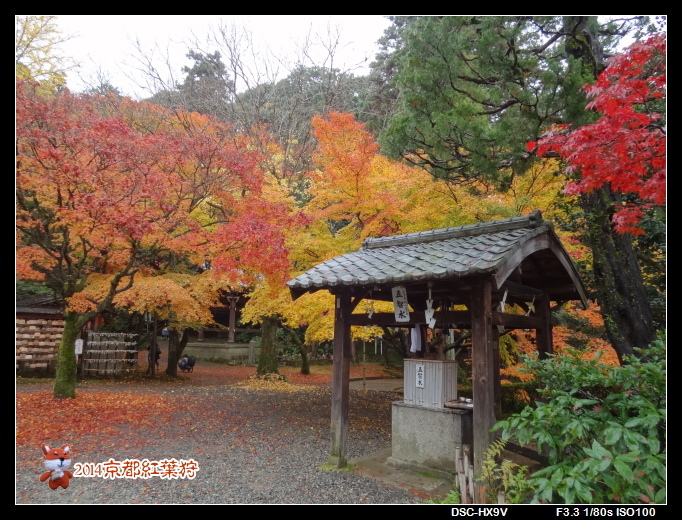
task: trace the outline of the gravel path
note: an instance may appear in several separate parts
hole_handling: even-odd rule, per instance
[[[329,386],[291,392],[247,388],[232,384],[202,386],[196,376],[191,385],[157,384],[106,385],[106,390],[123,393],[144,391],[148,393],[151,408],[155,400],[176,403],[174,412],[157,416],[152,425],[136,425],[102,437],[97,437],[97,417],[92,417],[92,433],[72,439],[44,439],[54,444],[71,443],[73,452],[72,471],[76,462],[87,463],[146,459],[152,461],[175,458],[195,461],[199,467],[195,479],[162,479],[158,477],[143,479],[74,478],[68,489],[50,490],[46,483],[38,480],[44,469],[40,446],[18,446],[16,452],[16,504],[336,504],[414,504],[423,501],[419,497],[353,472],[324,469],[329,453],[329,432],[331,393]],[[363,392],[351,390],[348,458],[367,456],[390,446],[391,403],[399,397],[391,392]],[[43,391],[51,385],[17,385],[17,393]],[[78,391],[84,393],[102,391],[102,385],[83,385]]]

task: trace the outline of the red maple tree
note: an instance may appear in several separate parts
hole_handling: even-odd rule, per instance
[[[646,209],[664,204],[666,199],[666,135],[665,112],[666,84],[666,35],[660,34],[630,46],[625,52],[612,58],[595,83],[584,88],[590,101],[586,108],[599,112],[601,116],[597,122],[568,132],[566,128],[559,128],[535,142],[528,143],[528,149],[543,157],[550,152],[558,153],[568,164],[567,172],[579,173],[580,177],[567,185],[566,192],[573,194],[593,191],[607,184],[615,192],[627,195],[624,204],[615,210],[613,220],[616,231],[640,234],[644,232],[636,226]]]
[[[273,276],[285,280],[288,266],[282,230],[286,222],[286,206],[262,197],[263,175],[258,166],[259,158],[242,136],[227,124],[205,116],[169,111],[152,105],[124,100],[104,104],[95,97],[74,95],[65,91],[50,97],[40,96],[36,85],[18,81],[16,111],[17,173],[16,177],[17,273],[20,278],[43,280],[63,301],[73,304],[67,308],[57,367],[55,397],[75,397],[76,361],[72,346],[82,325],[116,301],[116,296],[134,286],[136,275],[155,276],[183,266],[202,265],[207,257],[229,282],[245,284],[256,278]],[[107,277],[106,288],[95,297],[82,294],[95,274]]]

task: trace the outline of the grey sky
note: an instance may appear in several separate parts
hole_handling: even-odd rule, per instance
[[[328,34],[337,31],[340,36],[334,67],[343,70],[352,70],[357,74],[365,74],[377,50],[375,43],[389,23],[382,15],[278,15],[254,15],[250,16],[210,15],[56,15],[58,24],[63,33],[75,36],[62,46],[63,53],[81,64],[69,73],[68,86],[75,91],[80,91],[101,72],[126,95],[138,98],[149,96],[139,85],[142,81],[136,69],[139,65],[139,56],[132,42],[139,40],[146,57],[152,57],[160,70],[165,70],[178,76],[183,65],[188,65],[186,43],[195,39],[203,44],[207,53],[220,49],[205,41],[211,27],[216,27],[221,23],[247,29],[253,35],[253,48],[260,56],[272,59],[273,55],[286,61],[294,61],[308,36],[313,45],[311,59],[318,60],[327,53],[322,41],[328,40]],[[172,71],[168,71],[164,61],[165,56],[170,56]]]

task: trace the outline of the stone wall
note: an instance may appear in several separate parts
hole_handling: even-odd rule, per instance
[[[247,343],[221,343],[193,342],[187,344],[182,354],[192,356],[200,360],[219,360],[233,361],[238,363],[251,365],[256,363],[261,348]]]
[[[443,476],[452,477],[456,472],[456,448],[465,445],[473,446],[473,420],[471,411],[445,408],[439,409],[416,406],[395,401],[392,405],[392,453],[387,463],[395,466],[408,468],[417,471],[427,471]]]
[[[55,374],[58,348],[60,343],[64,327],[64,321],[62,317],[57,315],[17,315],[15,332],[16,360],[16,367],[17,375],[26,377],[31,376],[51,376]]]

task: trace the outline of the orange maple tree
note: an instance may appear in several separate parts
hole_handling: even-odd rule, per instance
[[[346,223],[344,232],[355,234],[355,238],[388,235],[398,233],[406,219],[402,215],[404,209],[409,202],[409,196],[414,188],[428,186],[426,173],[378,154],[379,146],[363,124],[355,120],[352,114],[333,112],[324,117],[316,116],[312,119],[313,132],[318,142],[314,158],[317,169],[310,173],[312,198],[306,209],[314,218]]]
[[[379,154],[377,145],[370,133],[351,114],[331,113],[324,117],[316,115],[312,122],[318,144],[314,158],[317,169],[310,173],[310,201],[303,209],[310,216],[308,226],[292,229],[287,235],[294,276],[324,261],[359,248],[364,237],[414,232],[523,215],[534,209],[540,209],[550,218],[560,211],[558,201],[567,199],[562,194],[564,183],[555,173],[559,163],[554,159],[546,159],[535,164],[523,175],[514,176],[508,190],[502,192],[480,179],[465,186],[454,186],[442,180],[435,180],[423,170],[393,161]],[[286,288],[261,287],[253,292],[244,314],[245,319],[256,321],[259,316],[269,314],[278,315],[282,323],[291,328],[306,327],[305,340],[309,342],[330,340],[333,336],[333,298],[325,292],[305,295],[293,303]],[[382,335],[382,329],[357,327],[352,332],[354,339],[368,339]],[[361,304],[354,312],[367,312]],[[384,302],[374,302],[376,311]],[[517,349],[513,339],[511,348]],[[570,244],[571,252],[577,247]]]

